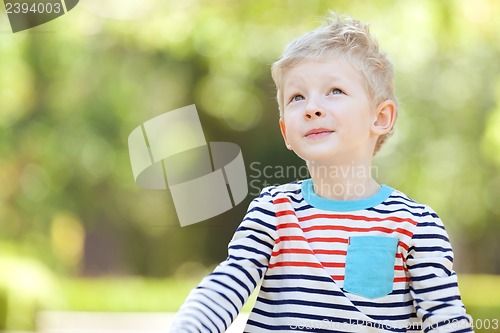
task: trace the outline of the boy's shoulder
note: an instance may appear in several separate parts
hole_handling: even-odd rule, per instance
[[[395,203],[399,203],[412,209],[416,210],[420,210],[425,216],[430,215],[434,217],[438,217],[435,211],[428,205],[424,203],[417,201],[413,199],[403,192],[399,190],[393,188],[393,192],[392,193],[385,204],[391,204],[391,200]]]
[[[426,204],[417,201],[413,199],[405,193],[399,190],[386,185],[383,186],[392,190],[387,198],[376,206],[370,208],[371,211],[382,213],[384,212],[388,214],[402,212],[412,213],[416,217],[421,217],[430,216],[438,218],[438,216],[432,208]],[[262,189],[259,198],[271,202],[275,202],[279,199],[284,199],[293,203],[298,204],[304,201],[302,190],[302,184],[307,180],[297,180],[289,183],[278,185],[269,186]]]
[[[272,200],[285,197],[292,197],[298,199],[302,196],[302,184],[304,180],[297,180],[292,182],[284,184],[267,186],[263,188],[259,197],[267,197]]]

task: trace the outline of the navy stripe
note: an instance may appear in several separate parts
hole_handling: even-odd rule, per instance
[[[282,193],[277,193],[277,194],[273,196],[273,200],[276,200],[276,197],[279,196],[280,198],[284,198],[282,197],[289,199],[295,203],[299,204],[303,202],[304,202],[304,198],[301,195],[297,197],[290,195],[285,195],[287,196],[279,195]],[[298,193],[293,193],[296,194]]]
[[[423,316],[423,320],[425,320],[429,317],[428,316],[432,315],[432,312],[449,307],[450,307],[450,304],[442,303],[432,307],[428,308],[427,311],[429,312],[428,314]]]
[[[258,296],[257,301],[263,303],[273,305],[288,305],[286,304],[295,305],[301,305],[307,307],[313,307],[331,309],[336,309],[348,311],[352,311],[357,312],[357,307],[338,304],[327,303],[308,300],[285,299],[277,300],[266,299]]]
[[[199,309],[199,310],[203,316],[207,318],[207,319],[213,326],[217,327],[210,317],[207,313],[202,310],[204,309]],[[206,325],[202,322],[202,326],[208,330],[211,331]],[[201,304],[206,308],[208,308],[204,303],[200,301],[200,305]],[[217,331],[220,333],[220,330]]]
[[[414,234],[412,238],[413,239],[429,239],[433,240],[436,239],[440,239],[446,242],[449,242],[449,240],[446,236],[438,234]]]
[[[201,295],[203,296],[212,303],[223,311],[229,315],[231,322],[235,319],[234,314],[232,313],[216,302],[208,297],[207,295]],[[219,318],[222,323],[224,323],[225,328],[227,329],[227,326],[223,318],[212,309],[212,307],[207,305],[200,301],[200,303],[204,305],[213,312]]]
[[[241,226],[237,229],[237,233],[239,231],[251,231],[259,234],[264,235],[271,239],[273,242],[274,244],[274,238],[270,235],[267,233],[263,231],[252,228],[247,227],[243,226]]]
[[[305,205],[301,207],[298,207],[294,210],[298,212],[299,211],[305,211],[309,209],[314,208],[308,204],[306,205]]]
[[[373,302],[361,301],[357,301],[353,300],[352,303],[357,306],[369,307],[376,308],[395,308],[412,306],[413,305],[413,301],[411,300],[403,302],[382,303]]]
[[[452,296],[443,298],[439,298],[435,300],[441,302],[446,302],[461,301],[461,297],[459,295],[456,295]]]
[[[214,272],[210,275],[214,276],[218,275],[222,276],[226,276],[237,283],[239,285],[250,295],[252,291],[240,280],[237,277],[227,273],[221,272]]]
[[[231,255],[230,254],[228,258],[236,261],[248,261],[252,262],[255,266],[262,268],[267,268],[267,265],[265,265],[256,260],[257,259],[252,258],[242,257]]]
[[[237,314],[238,310],[238,309],[236,305],[224,294],[218,291],[211,288],[202,286],[199,286],[195,289],[202,290],[207,290],[216,293],[228,301],[228,302],[235,310]],[[233,316],[231,314],[231,319],[234,320]]]
[[[408,209],[400,208],[402,209],[391,210],[387,210],[377,209],[372,207],[367,209],[369,211],[373,211],[382,214],[386,215],[387,214],[393,214],[399,212],[406,212],[416,217],[423,217],[421,216],[425,213],[420,214],[422,213],[413,212]]]
[[[445,227],[442,225],[437,224],[434,222],[419,222],[418,226],[419,228],[428,227],[434,227],[442,229],[440,230],[445,230]]]
[[[397,315],[369,315],[369,317],[375,320],[386,321],[404,320],[408,320],[410,318],[410,314],[408,312],[407,314]]]
[[[410,249],[416,252],[442,252],[446,253],[448,252],[452,252],[452,249],[450,248],[446,248],[439,246],[429,246],[425,247],[413,246],[410,248],[409,248],[408,252],[410,252]]]
[[[425,288],[416,290],[412,287],[410,285],[410,288],[414,293],[418,295],[436,291],[444,289],[452,288],[456,288],[459,286],[455,283],[450,283],[448,284],[435,286],[433,287]]]
[[[412,282],[416,282],[423,281],[433,278],[435,278],[437,277],[435,273],[430,273],[430,274],[419,276],[412,276],[411,278]]]
[[[408,265],[408,263],[407,262],[407,267],[412,270],[420,268],[427,268],[432,267],[437,268],[442,270],[449,276],[452,274],[450,270],[448,270],[445,266],[438,263],[428,262],[424,262],[426,263],[421,263],[413,265]]]
[[[261,291],[269,293],[300,292],[305,293],[325,295],[334,296],[338,296],[343,297],[344,293],[339,291],[335,291],[323,289],[315,289],[303,287],[267,287],[261,286]]]
[[[251,274],[243,267],[236,264],[236,263],[231,262],[227,265],[233,267],[237,269],[243,273],[245,274],[249,281],[251,281],[252,284],[254,288],[255,289],[257,285],[257,281],[255,281]]]
[[[333,280],[329,277],[316,276],[312,275],[292,274],[279,274],[275,275],[266,275],[263,280],[290,280],[299,279],[317,281],[330,282],[330,284]]]
[[[225,324],[225,322],[220,315],[217,314],[211,307],[204,303],[205,302],[200,301],[200,304],[204,305],[206,309],[210,310],[212,313],[216,315],[216,317],[220,319],[223,324],[224,322],[224,327],[227,328]],[[200,308],[200,310],[209,320],[217,329],[218,332],[222,332],[217,328],[217,326],[209,316],[204,313]]]
[[[408,201],[412,203],[417,203],[417,202],[406,196],[402,196],[393,194],[389,197],[392,198],[398,198]]]
[[[278,196],[282,197],[284,195],[287,197],[293,197],[290,195],[296,195],[301,197],[302,198],[300,186],[299,185],[298,189],[290,191],[282,191],[276,192],[271,194],[272,198],[274,199]]]
[[[412,206],[404,202],[398,201],[386,201],[381,203],[381,205],[387,206],[394,205],[403,205],[413,209],[424,209],[424,206]]]
[[[237,245],[232,245],[227,249],[234,250],[243,250],[256,254],[266,257],[269,261],[269,259],[271,255],[270,253],[266,253],[262,251],[244,245],[240,245],[236,244]]]
[[[216,280],[212,280],[212,282],[226,288],[227,289],[233,292],[239,299],[242,304],[246,303],[244,298],[237,290],[232,287],[227,285],[227,284]],[[232,302],[231,302],[235,308],[238,313],[238,307]]]
[[[252,239],[254,241],[267,247],[271,250],[272,250],[274,246],[274,241],[273,244],[268,243],[262,240],[256,236],[252,234],[247,236],[248,239]]]
[[[400,289],[398,290],[394,290],[388,295],[399,295],[408,294],[410,291],[407,289]]]
[[[276,217],[274,211],[270,211],[265,209],[258,206],[254,206],[254,207],[250,209],[247,213],[248,214],[255,213],[253,212],[258,212],[271,217]]]

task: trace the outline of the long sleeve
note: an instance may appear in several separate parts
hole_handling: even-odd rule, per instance
[[[433,210],[427,207],[422,215],[422,219],[415,229],[408,252],[406,264],[410,274],[410,291],[414,299],[417,317],[422,320],[423,331],[435,333],[440,332],[472,332],[470,321],[460,296],[456,274],[453,270],[453,253],[447,233],[440,219]]]
[[[263,277],[268,265],[269,259],[271,255],[275,240],[275,214],[271,195],[267,188],[261,192],[260,196],[252,201],[244,218],[228,246],[228,257],[190,293],[174,319],[170,329],[170,333],[223,332],[227,329],[237,316],[245,302]]]

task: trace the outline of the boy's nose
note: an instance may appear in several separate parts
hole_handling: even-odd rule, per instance
[[[319,108],[316,106],[314,107],[309,107],[305,110],[305,114],[304,115],[306,119],[310,119],[317,118],[324,116],[324,111],[323,111]]]

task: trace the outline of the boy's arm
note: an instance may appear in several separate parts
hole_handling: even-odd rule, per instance
[[[271,195],[266,188],[261,192],[260,196],[252,201],[244,218],[228,246],[228,258],[216,267],[215,271],[202,280],[196,289],[191,292],[178,312],[170,329],[170,333],[191,332],[224,332],[235,319],[245,302],[263,277],[268,265],[275,239],[275,215]]]
[[[410,275],[410,291],[413,297],[418,318],[422,320],[423,332],[473,332],[470,323],[470,317],[467,315],[459,293],[456,273],[453,270],[453,253],[446,230],[437,214],[427,206],[422,218],[416,228],[411,241],[406,262]]]

